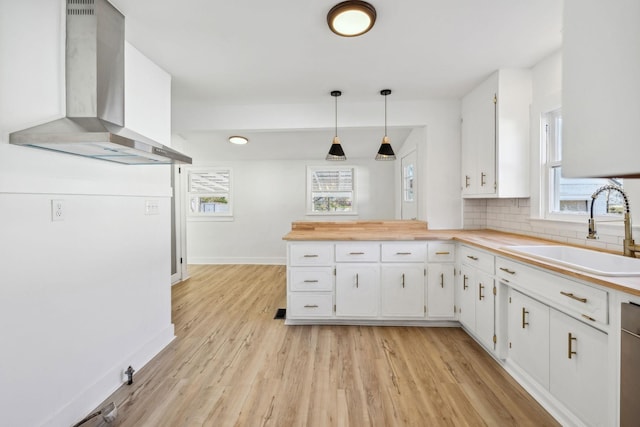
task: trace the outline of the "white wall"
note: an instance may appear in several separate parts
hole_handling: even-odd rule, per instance
[[[0,323],[3,327],[0,361],[0,423],[9,426],[69,426],[85,416],[122,383],[121,373],[129,364],[138,370],[173,338],[170,302],[170,171],[168,166],[127,166],[7,144],[9,132],[64,116],[62,36],[64,0],[26,0],[0,3],[0,165],[0,260],[3,279],[0,284]],[[65,221],[51,222],[51,199],[64,199]],[[156,200],[159,206],[160,215],[144,216],[145,200]]]
[[[215,221],[187,220],[187,251],[189,264],[244,263],[271,264],[286,264],[286,247],[282,237],[290,231],[292,222],[298,220],[324,221],[392,218],[394,214],[395,189],[393,175],[395,165],[391,162],[377,162],[373,160],[351,160],[340,162],[338,166],[353,166],[356,170],[358,216],[306,216],[306,166],[327,165],[317,160],[287,160],[216,162],[204,161],[215,157],[205,152],[192,150],[188,153],[194,157],[194,169],[204,166],[232,167],[233,203],[233,221]]]

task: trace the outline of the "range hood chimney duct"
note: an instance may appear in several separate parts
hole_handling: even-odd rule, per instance
[[[66,83],[66,117],[10,134],[10,143],[20,145],[51,150],[125,164],[155,164],[192,163],[191,158],[159,143],[125,128],[124,71],[124,16],[106,0],[67,0],[66,19],[65,79]]]

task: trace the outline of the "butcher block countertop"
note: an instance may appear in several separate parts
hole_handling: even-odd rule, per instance
[[[504,247],[516,245],[569,245],[564,243],[541,239],[533,237],[490,230],[429,230],[426,222],[413,220],[385,220],[375,221],[347,221],[321,222],[301,221],[293,222],[291,231],[282,238],[287,241],[407,241],[452,240],[475,246],[515,260],[609,288],[635,295],[640,297],[640,277],[628,276],[615,277],[594,275],[578,270],[546,262],[509,251]],[[598,250],[590,247],[586,249]]]

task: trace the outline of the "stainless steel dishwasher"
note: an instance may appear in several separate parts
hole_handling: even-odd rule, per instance
[[[637,427],[640,423],[640,305],[629,303],[623,303],[621,306],[621,325],[622,329],[621,338],[621,358],[620,401],[620,427]]]

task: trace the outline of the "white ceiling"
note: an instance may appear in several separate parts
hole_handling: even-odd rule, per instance
[[[342,102],[381,102],[379,91],[385,88],[394,90],[388,99],[390,108],[394,100],[418,100],[438,98],[459,98],[496,69],[514,67],[529,67],[561,47],[562,0],[370,0],[378,14],[375,26],[369,33],[357,38],[342,38],[331,32],[326,25],[326,13],[340,0],[194,0],[187,2],[175,0],[110,0],[126,17],[127,40],[172,75],[172,95],[175,105],[185,105],[193,101],[212,106],[270,104],[325,104],[332,110],[331,90],[343,90]],[[174,123],[174,129],[189,140],[195,129],[181,128]],[[199,139],[206,138],[206,124],[198,127]],[[265,138],[282,136],[270,132]],[[332,135],[325,138],[327,149]],[[327,123],[326,133],[334,123]]]

